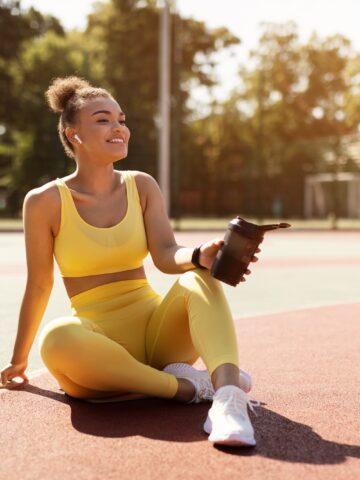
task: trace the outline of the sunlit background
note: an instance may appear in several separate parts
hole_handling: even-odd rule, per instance
[[[263,221],[268,218],[287,219],[332,227],[360,225],[360,32],[358,24],[360,9],[357,0],[292,0],[255,0],[248,2],[233,0],[179,0],[170,2],[170,90],[169,213],[172,219],[207,218],[228,218],[236,214]],[[23,199],[26,191],[74,171],[74,162],[65,156],[57,136],[57,118],[46,106],[44,93],[52,77],[78,74],[112,91],[126,113],[132,135],[127,159],[116,163],[115,168],[143,170],[160,180],[159,143],[162,124],[159,105],[160,23],[165,1],[148,0],[56,1],[0,1],[0,215],[4,218],[20,219]]]

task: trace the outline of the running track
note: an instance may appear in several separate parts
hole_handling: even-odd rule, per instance
[[[256,434],[257,447],[247,449],[214,447],[201,428],[210,404],[184,405],[161,399],[143,399],[94,404],[66,397],[52,378],[43,369],[30,376],[30,384],[10,390],[0,390],[0,417],[2,421],[0,478],[15,479],[131,479],[182,479],[187,477],[197,479],[315,479],[358,480],[360,476],[360,286],[359,278],[360,233],[313,234],[311,242],[308,234],[295,232],[291,238],[273,236],[263,248],[261,262],[253,266],[253,272],[242,291],[252,295],[262,290],[255,286],[273,277],[273,294],[276,312],[268,314],[274,307],[267,297],[253,296],[262,314],[236,315],[236,326],[242,367],[253,375],[254,386],[250,396],[262,402],[262,407],[257,409],[258,416],[251,415]],[[279,308],[291,305],[291,301],[292,283],[300,282],[300,271],[305,271],[308,284],[323,299],[319,304],[301,308]],[[214,237],[213,232],[177,235],[179,243],[190,246]],[[22,278],[22,272],[0,270],[0,277],[11,283],[11,277]],[[322,294],[318,283],[321,277],[327,290],[334,281],[335,287],[329,302],[326,291]],[[233,310],[239,311],[234,289],[228,290]],[[2,257],[1,265],[23,265],[7,255],[8,264]],[[292,271],[291,278],[279,285],[281,271],[286,276]],[[274,294],[281,287],[281,297]],[[347,285],[342,289],[340,283],[346,281]],[[203,368],[201,360],[196,366]]]

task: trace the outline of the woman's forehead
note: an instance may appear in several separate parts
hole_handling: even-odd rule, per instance
[[[118,103],[112,98],[105,98],[101,97],[94,99],[90,99],[86,102],[81,110],[84,115],[88,116],[93,114],[98,111],[109,111],[110,113],[119,114],[123,113]]]

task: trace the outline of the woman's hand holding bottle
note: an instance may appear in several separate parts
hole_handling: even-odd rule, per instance
[[[217,238],[207,242],[201,245],[199,259],[200,264],[207,269],[211,270],[213,264],[215,260],[217,254],[219,250],[224,243],[224,240],[221,238]],[[257,262],[259,258],[254,255],[251,262]],[[248,269],[244,274],[248,275],[252,272]],[[260,248],[257,248],[256,253],[262,252]],[[246,280],[243,276],[240,281],[244,282]]]

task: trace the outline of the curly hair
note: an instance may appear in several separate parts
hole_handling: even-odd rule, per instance
[[[83,106],[86,100],[100,97],[107,98],[113,98],[111,94],[105,89],[92,86],[87,80],[76,76],[70,76],[66,77],[60,77],[53,79],[45,94],[48,104],[53,111],[61,114],[58,125],[58,131],[61,142],[64,146],[65,152],[70,158],[75,158],[74,151],[74,147],[65,135],[65,128],[69,126],[74,126],[77,119],[77,114]]]

